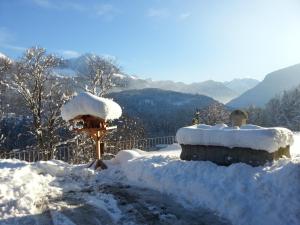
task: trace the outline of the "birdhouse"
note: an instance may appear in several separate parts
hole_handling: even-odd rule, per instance
[[[122,113],[121,107],[117,103],[112,100],[104,98],[99,97],[86,92],[84,92],[75,97],[62,107],[61,112],[63,119],[70,122],[74,124],[74,130],[78,132],[84,132],[89,134],[93,138],[96,143],[96,164],[95,168],[99,167],[104,168],[106,167],[104,163],[100,160],[102,155],[104,152],[104,143],[101,142],[108,130],[114,129],[117,127],[107,127],[107,121],[119,118]]]
[[[103,119],[95,116],[89,115],[80,115],[69,121],[70,122],[74,124],[74,130],[79,131],[87,131],[97,130],[106,131],[107,126],[107,122]]]
[[[246,124],[248,119],[248,115],[245,111],[241,110],[235,110],[231,113],[230,118],[230,119],[232,126],[237,126],[239,127]]]

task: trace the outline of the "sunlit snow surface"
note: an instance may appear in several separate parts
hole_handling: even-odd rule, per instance
[[[199,124],[181,128],[177,131],[176,138],[178,143],[182,144],[195,145],[224,146],[230,148],[237,147],[246,148],[250,148],[256,150],[264,150],[270,152],[276,152],[279,148],[289,146],[293,144],[293,133],[288,129],[280,127],[274,127],[268,128],[250,124],[243,125],[240,127],[229,127],[225,124],[218,124],[214,126],[203,124]]]
[[[206,208],[229,220],[233,224],[246,224],[265,225],[284,224],[295,225],[300,223],[300,135],[296,134],[294,144],[291,148],[292,159],[281,159],[274,163],[260,167],[254,167],[244,164],[234,164],[228,167],[218,166],[210,162],[191,162],[179,160],[180,146],[175,144],[159,151],[151,152],[146,152],[139,150],[133,150],[121,151],[115,159],[106,162],[109,168],[104,171],[97,172],[84,168],[84,165],[74,166],[58,161],[39,162],[30,164],[15,160],[0,160],[0,224],[25,224],[23,219],[31,215],[38,215],[48,210],[54,224],[74,224],[66,215],[74,214],[79,209],[91,211],[80,203],[71,201],[74,193],[85,201],[103,210],[101,216],[105,215],[114,223],[125,217],[113,193],[99,193],[90,191],[105,185],[115,186],[128,184],[138,187],[146,187],[169,195],[186,208],[192,210],[199,207]],[[64,211],[70,214],[59,213]]]

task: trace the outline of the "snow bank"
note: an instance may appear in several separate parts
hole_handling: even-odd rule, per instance
[[[83,165],[73,166],[58,160],[42,161],[35,163],[29,163],[17,160],[0,160],[0,224],[6,224],[6,220],[12,221],[20,217],[36,214],[39,214],[46,209],[48,200],[50,197],[55,198],[65,192],[80,190],[85,187],[85,183],[79,180],[92,181],[94,178],[94,171],[89,169],[85,169]],[[64,186],[61,186],[60,181],[65,181]],[[77,180],[79,182],[74,182],[73,180]]]
[[[241,126],[240,128],[236,127],[229,127],[225,124],[220,124],[212,126],[201,124],[181,128],[177,131],[176,138],[179,144],[202,145],[206,145],[223,146],[231,148],[236,147],[249,148],[257,150],[265,150],[269,152],[273,152],[277,151],[281,147],[285,147],[293,144],[293,133],[289,130],[285,128],[265,128],[250,124]]]
[[[190,161],[182,161],[178,158],[170,157],[166,155],[147,155],[132,158],[128,161],[122,161],[119,168],[127,178],[129,183],[144,187],[155,189],[163,193],[171,194],[180,201],[187,207],[195,208],[200,207],[208,208],[216,212],[221,216],[230,220],[233,224],[240,225],[269,225],[280,224],[299,225],[300,217],[299,211],[300,207],[300,156],[290,159],[281,159],[273,164],[262,167],[252,167],[245,164],[234,164],[228,167],[218,166],[210,162]],[[113,175],[117,174],[119,179],[120,173],[109,173]],[[100,172],[99,176],[104,175]],[[102,171],[105,173],[110,171]]]
[[[63,106],[61,110],[61,114],[63,119],[67,121],[68,121],[78,116],[83,115],[91,115],[97,117],[99,117],[103,119],[108,120],[118,119],[122,114],[122,109],[117,103],[110,99],[95,96],[90,93],[86,92],[83,92],[76,96]]]
[[[0,221],[10,218],[32,214],[36,214],[40,212],[43,206],[42,202],[45,201],[46,196],[49,192],[53,193],[57,192],[57,189],[50,187],[49,183],[55,179],[50,175],[46,174],[42,176],[39,171],[34,167],[31,164],[17,160],[1,160],[0,163]]]
[[[295,132],[294,135],[294,142],[290,149],[290,152],[292,157],[300,157],[300,132]]]

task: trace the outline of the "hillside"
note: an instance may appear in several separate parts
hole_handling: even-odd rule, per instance
[[[245,93],[229,102],[227,105],[234,108],[240,108],[247,107],[251,105],[262,107],[266,104],[269,100],[277,95],[280,95],[283,91],[288,90],[294,88],[300,84],[300,63],[292,66],[278,70],[267,75],[263,81],[253,88],[245,92]]]
[[[142,122],[148,135],[146,136],[156,136],[173,135],[176,133],[177,129],[185,125],[190,125],[196,108],[202,108],[217,102],[208,96],[188,94],[158,89],[143,89],[141,90],[130,90],[119,92],[109,94],[114,100],[122,106],[124,113],[132,117],[139,118]]]

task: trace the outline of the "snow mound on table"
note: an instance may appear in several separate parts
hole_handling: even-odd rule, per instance
[[[61,114],[63,119],[67,121],[71,120],[78,116],[83,115],[89,115],[101,118],[105,120],[109,120],[118,119],[122,114],[122,109],[117,103],[110,99],[99,97],[87,92],[83,92],[76,96],[63,106],[61,110]]]
[[[125,175],[129,183],[143,187],[154,189],[163,193],[172,195],[179,201],[188,208],[194,208],[201,207],[208,208],[237,225],[245,224],[250,225],[266,225],[281,224],[298,225],[300,220],[300,183],[299,179],[300,163],[300,157],[296,157],[292,159],[282,159],[272,164],[262,167],[253,167],[241,163],[232,165],[227,167],[219,166],[210,162],[192,161],[185,161],[164,155],[151,155],[149,154],[121,164],[120,169]]]
[[[225,124],[220,124],[212,126],[201,124],[181,128],[177,131],[176,138],[179,144],[196,145],[205,145],[222,146],[232,148],[234,147],[249,148],[256,150],[264,150],[270,152],[276,152],[279,148],[289,146],[293,144],[293,133],[289,130],[285,128],[266,128],[254,125],[249,124],[238,127],[229,127]]]

